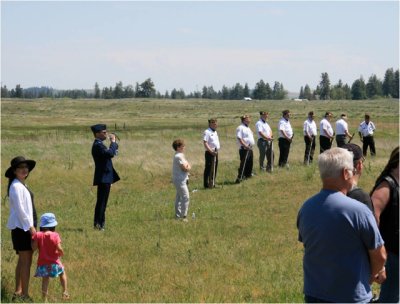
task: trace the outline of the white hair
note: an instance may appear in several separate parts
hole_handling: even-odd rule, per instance
[[[352,170],[354,169],[353,164],[353,154],[349,151],[342,148],[335,147],[325,151],[319,155],[318,159],[318,163],[320,174],[321,179],[330,178],[338,178],[342,173],[343,169],[347,169]]]

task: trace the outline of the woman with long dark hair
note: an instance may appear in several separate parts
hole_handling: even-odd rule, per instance
[[[375,185],[371,193],[371,197],[374,207],[376,220],[377,220],[381,234],[384,240],[387,253],[386,270],[386,281],[382,283],[379,299],[380,303],[399,303],[399,147],[396,147],[391,154],[388,162],[384,169],[376,181]]]
[[[7,227],[11,232],[13,247],[18,255],[18,260],[15,272],[15,291],[13,296],[13,300],[30,300],[29,295],[29,288],[30,270],[32,262],[32,257],[33,253],[31,243],[32,235],[36,234],[37,218],[32,193],[26,186],[26,180],[30,173],[36,165],[35,161],[25,159],[22,155],[11,159],[11,165],[7,170],[5,175],[8,179],[8,192],[10,207],[10,215],[8,220]]]

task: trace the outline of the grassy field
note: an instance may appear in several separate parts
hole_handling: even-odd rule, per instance
[[[59,223],[57,230],[61,236],[66,255],[63,259],[67,271],[72,302],[302,302],[302,246],[297,240],[296,215],[305,199],[321,189],[317,166],[303,167],[304,144],[302,126],[309,110],[315,110],[317,124],[326,111],[332,111],[337,118],[343,111],[348,114],[350,131],[355,132],[365,113],[369,112],[377,128],[376,136],[377,156],[372,159],[368,155],[360,185],[368,192],[388,159],[390,153],[399,141],[399,100],[299,102],[289,101],[258,101],[126,100],[43,100],[27,101],[2,99],[1,154],[2,177],[12,158],[20,154],[38,162],[27,183],[34,192],[38,214],[54,211]],[[270,111],[270,124],[277,138],[277,123],[284,108],[292,111],[291,121],[295,134],[289,157],[290,169],[275,169],[272,174],[258,172],[258,149],[255,150],[255,177],[238,185],[234,183],[240,163],[235,141],[235,129],[240,123],[239,116],[246,113],[252,115],[252,130],[261,110]],[[106,122],[110,131],[116,130],[121,139],[119,155],[114,159],[114,165],[122,180],[113,185],[107,211],[107,226],[104,232],[95,231],[92,227],[96,190],[92,185],[94,167],[91,155],[92,135],[89,125]],[[186,140],[186,156],[193,166],[190,182],[191,199],[189,213],[195,212],[196,218],[185,223],[174,220],[174,203],[175,190],[171,182],[172,142],[178,136]],[[3,177],[1,211],[1,272],[2,302],[9,302],[14,286],[14,271],[17,258],[12,249],[10,234],[6,227],[9,209],[6,193],[6,181]],[[202,134],[210,117],[218,117],[221,148],[216,190],[206,190],[202,188],[204,157]],[[52,280],[49,287],[50,302],[59,302],[62,296],[58,280]],[[41,279],[31,278],[31,293],[36,301],[40,301]],[[277,161],[279,150],[276,142],[274,146]],[[360,144],[358,136],[353,141]]]

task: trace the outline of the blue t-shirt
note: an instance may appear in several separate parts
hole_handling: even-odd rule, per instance
[[[371,275],[368,251],[378,248],[384,244],[372,212],[363,204],[346,196],[340,192],[328,190],[323,190],[306,201],[298,213],[297,224],[299,232],[299,239],[304,245],[303,269],[304,273],[304,294],[323,300],[335,302],[368,302],[372,297],[369,281]]]

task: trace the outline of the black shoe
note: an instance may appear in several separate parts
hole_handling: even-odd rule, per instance
[[[241,181],[238,177],[235,182],[237,184],[239,184]]]
[[[99,224],[95,224],[94,229],[98,230],[103,231],[105,230],[104,226],[103,226]]]

